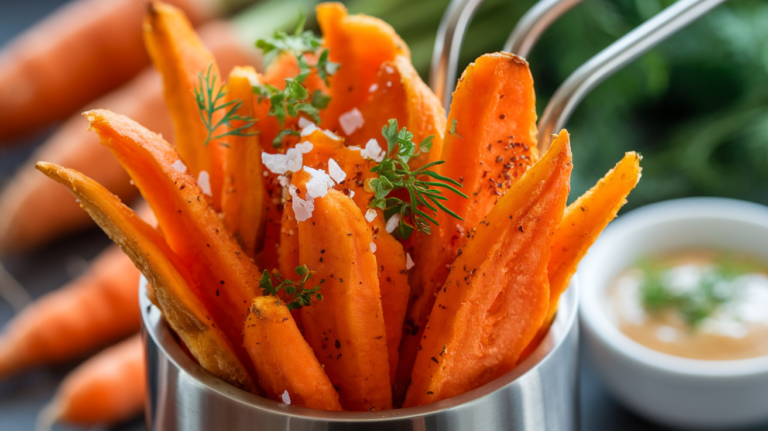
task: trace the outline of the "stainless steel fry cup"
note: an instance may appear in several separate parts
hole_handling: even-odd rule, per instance
[[[561,298],[559,311],[548,334],[533,354],[511,372],[479,388],[449,399],[419,407],[377,412],[327,412],[278,403],[238,389],[206,372],[184,352],[158,310],[146,298],[145,281],[142,277],[140,299],[144,325],[143,336],[147,366],[147,389],[146,422],[150,431],[173,431],[316,430],[439,430],[443,431],[466,430],[500,431],[519,430],[578,430],[578,354],[577,281],[573,282]]]

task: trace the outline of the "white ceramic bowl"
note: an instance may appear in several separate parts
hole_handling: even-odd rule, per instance
[[[605,305],[606,289],[620,272],[636,262],[639,258],[661,252],[698,247],[751,252],[768,260],[768,207],[736,200],[716,198],[687,198],[653,204],[622,215],[610,225],[593,246],[580,265],[578,272],[582,287],[580,317],[588,351],[604,383],[623,404],[640,415],[664,424],[678,427],[702,429],[741,427],[768,421],[768,356],[744,360],[718,361],[695,360],[672,356],[649,349],[623,335],[607,315]]]

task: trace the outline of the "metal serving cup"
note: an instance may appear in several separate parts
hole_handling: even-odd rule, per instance
[[[558,313],[549,332],[540,345],[524,362],[507,374],[481,387],[458,396],[425,406],[376,412],[328,412],[283,404],[240,390],[209,374],[184,352],[157,308],[151,305],[146,295],[146,280],[142,277],[140,288],[140,301],[144,325],[143,336],[147,367],[147,388],[146,423],[150,431],[269,430],[439,430],[443,431],[464,430],[504,431],[515,430],[578,430],[578,353],[577,284],[575,280],[561,298]]]

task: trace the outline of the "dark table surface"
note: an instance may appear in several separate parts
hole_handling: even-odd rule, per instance
[[[95,228],[81,234],[63,239],[43,249],[26,255],[3,259],[2,264],[28,290],[33,299],[59,287],[80,273],[86,266],[109,242],[105,235]],[[40,409],[51,399],[58,384],[78,363],[74,362],[46,368],[33,370],[0,383],[0,431],[22,431],[35,429],[35,418]],[[582,430],[662,430],[667,429],[646,421],[627,411],[611,397],[598,379],[591,364],[582,354],[580,377],[580,405]],[[67,0],[29,0],[17,1],[1,0],[0,5],[0,47]],[[33,149],[45,139],[49,131],[18,141],[12,146],[0,149],[0,185],[11,176],[17,165],[29,157]],[[140,417],[109,429],[113,431],[144,431],[145,427]],[[9,305],[0,300],[0,325],[5,324],[14,314]],[[74,430],[78,428],[58,426],[54,430]],[[753,430],[768,430],[768,424]]]

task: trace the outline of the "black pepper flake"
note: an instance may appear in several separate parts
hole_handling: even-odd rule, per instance
[[[503,157],[501,156],[497,156],[496,161],[498,163],[504,162],[503,161]]]
[[[434,361],[434,362],[439,364],[438,360],[433,356],[432,358],[431,356],[431,360]]]
[[[219,291],[217,288],[216,293],[217,298],[219,295]]]
[[[180,190],[183,190],[186,186],[187,185],[182,185],[181,187],[180,185]]]
[[[432,395],[435,394],[431,391],[428,391],[427,393],[428,395]],[[502,96],[503,98],[503,95]]]
[[[289,320],[287,317],[283,319],[282,322],[288,321]]]
[[[335,342],[335,346],[338,350],[341,346],[341,344],[339,340],[337,339]]]
[[[320,257],[319,262],[323,262],[323,257]]]
[[[505,114],[502,114],[498,117],[502,120],[504,120],[506,118]]]
[[[321,254],[325,253],[325,249],[321,249],[320,253],[321,251]]]
[[[521,226],[518,227],[519,231],[524,233],[523,227]]]
[[[340,277],[339,280],[340,283],[343,283],[343,278]]]
[[[220,280],[220,284],[223,285],[225,284],[225,281],[224,280]]]

